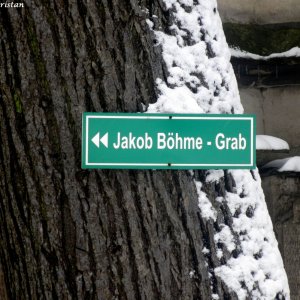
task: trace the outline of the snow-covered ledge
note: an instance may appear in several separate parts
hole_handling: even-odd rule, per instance
[[[299,173],[300,171],[300,156],[293,156],[295,157],[290,157],[282,159],[275,160],[268,163],[262,167],[262,170],[272,169],[277,171],[278,172],[295,172]]]
[[[286,158],[289,154],[290,156],[290,148],[288,143],[284,140],[273,136],[265,135],[257,135],[256,138],[256,162],[258,167],[260,168],[269,162],[277,159],[281,159]]]
[[[263,56],[245,51],[242,50],[237,48],[230,48],[231,55],[232,57],[248,59],[259,60],[265,60],[265,61],[270,59],[279,58],[299,57],[300,57],[300,48],[298,47],[294,47],[287,51],[280,53],[273,53],[267,56]]]
[[[282,139],[275,137],[267,135],[257,135],[256,138],[256,150],[276,151],[281,151],[288,152],[288,151],[290,148],[288,143]]]

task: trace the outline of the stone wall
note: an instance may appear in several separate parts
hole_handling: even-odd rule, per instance
[[[287,274],[288,276],[292,300],[300,300],[300,173],[290,173],[288,174],[276,174],[271,176],[265,177],[262,176],[262,185],[265,195],[269,211],[273,224],[275,232],[277,238]]]
[[[241,100],[246,113],[254,113],[257,117],[257,134],[263,134],[270,135],[281,138],[288,142],[291,148],[289,156],[300,155],[300,119],[299,115],[300,111],[300,86],[287,86],[281,87],[263,89],[251,88],[241,88],[240,90]]]
[[[300,18],[300,9],[299,0],[253,0],[249,1],[241,0],[218,0],[218,7],[222,18],[224,22],[228,22],[248,24],[263,24],[284,23],[299,22]]]

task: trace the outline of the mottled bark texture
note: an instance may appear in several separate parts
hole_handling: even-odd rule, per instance
[[[152,13],[163,28],[167,28],[169,15],[159,1],[118,0],[62,1],[26,0],[24,9],[0,9],[0,141],[0,257],[7,293],[9,299],[210,299],[213,292],[222,298],[236,299],[213,274],[211,279],[208,272],[221,263],[217,258],[213,235],[221,221],[230,225],[229,209],[220,206],[218,222],[202,220],[200,215],[196,191],[192,176],[187,171],[81,170],[81,113],[85,111],[114,112],[141,112],[146,105],[157,100],[155,78],[165,78],[161,51],[145,21]],[[213,199],[233,186],[227,174],[219,184],[206,185],[205,189]],[[211,254],[204,256],[202,252],[203,246],[210,248]],[[204,171],[197,174],[202,182],[206,175]]]

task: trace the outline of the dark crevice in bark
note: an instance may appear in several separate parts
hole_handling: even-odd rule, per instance
[[[130,217],[125,205],[123,197],[123,193],[122,189],[118,188],[118,184],[117,181],[115,186],[114,184],[114,188],[116,189],[116,199],[120,208],[121,208],[122,219],[124,226],[127,242],[128,246],[129,256],[130,266],[132,267],[131,276],[132,285],[136,299],[140,299],[141,297],[140,288],[138,282],[139,284],[139,275],[134,248],[131,233],[131,227],[129,223],[129,221]],[[113,230],[112,232],[113,236],[115,234],[115,230]],[[116,239],[112,238],[111,240],[113,241]]]
[[[182,223],[183,227],[188,239],[189,243],[189,250],[192,262],[193,269],[195,272],[194,277],[195,282],[197,282],[196,290],[196,294],[201,298],[201,292],[199,289],[202,279],[202,277],[200,273],[198,268],[199,264],[197,252],[194,245],[194,240],[187,224],[188,220],[187,212],[183,204],[184,199],[182,197],[182,189],[179,181],[178,174],[174,173],[173,174],[173,180],[175,184],[176,190],[177,188],[177,193],[179,196],[178,203],[179,201],[179,209],[181,213]]]
[[[208,265],[208,270],[211,275],[210,280],[212,284],[212,292],[216,294],[218,293],[218,282],[216,276],[214,272],[214,268],[217,266],[213,260],[212,253],[213,252],[215,251],[214,246],[211,242],[209,230],[207,229],[204,221],[201,216],[199,212],[197,214],[202,234],[202,239],[203,245],[207,250],[208,248],[209,252],[205,254],[205,258]]]
[[[6,32],[9,32],[9,37],[8,41],[9,49],[11,53],[10,58],[11,56],[11,63],[10,61],[13,71],[13,82],[6,82],[9,86],[13,85],[17,88],[20,88],[21,82],[20,73],[19,75],[18,68],[18,54],[16,44],[16,37],[11,22],[12,22],[10,17],[6,9],[3,9],[0,17],[0,21],[6,29]],[[9,62],[6,59],[6,62],[7,66]]]
[[[62,218],[61,223],[62,229],[62,245],[61,245],[63,253],[62,252],[64,266],[65,276],[67,278],[66,282],[70,293],[72,295],[72,299],[78,299],[76,291],[77,291],[76,284],[76,280],[77,270],[75,269],[76,263],[76,228],[72,218],[69,206],[68,199],[63,189],[59,198],[60,204],[60,209],[62,213]]]
[[[89,261],[91,271],[92,269],[92,274],[93,274],[91,278],[92,280],[92,290],[90,294],[91,294],[91,299],[96,299],[96,294],[97,296],[96,289],[96,285],[95,280],[96,282],[95,274],[97,273],[96,268],[96,262],[95,255],[93,247],[93,243],[90,234],[88,234],[89,255]]]
[[[137,183],[138,181],[133,171],[129,171],[130,176],[131,180],[131,189],[134,196],[135,201],[135,205],[140,222],[141,230],[141,235],[143,243],[143,251],[145,255],[146,263],[149,270],[151,270],[149,248],[151,249],[151,237],[148,232],[147,228],[147,224],[144,224],[144,220],[146,220],[145,216],[143,213],[143,207],[144,201],[142,201],[138,192],[138,188]],[[160,295],[159,288],[155,283],[155,281],[153,278],[153,297],[158,299]],[[159,275],[159,272],[158,274],[155,275]]]

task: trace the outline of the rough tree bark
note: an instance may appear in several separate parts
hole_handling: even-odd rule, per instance
[[[147,13],[143,8],[156,15],[161,27],[166,29],[170,20],[160,1],[139,0],[61,1],[24,0],[25,9],[0,9],[0,141],[0,258],[9,299],[211,299],[213,292],[223,299],[236,299],[235,293],[229,292],[217,276],[209,277],[209,271],[222,263],[217,257],[213,233],[221,222],[230,225],[232,217],[226,205],[215,203],[219,213],[217,222],[203,220],[199,213],[197,192],[191,175],[188,171],[81,170],[81,113],[85,111],[122,112],[142,112],[144,107],[157,100],[156,77],[164,78],[165,74],[160,47],[155,47],[156,40],[146,24]],[[212,200],[230,190],[235,183],[226,172],[225,177],[218,183],[205,184],[204,188]],[[200,171],[195,175],[204,182],[206,171]],[[204,246],[212,251],[206,256],[201,252]]]

